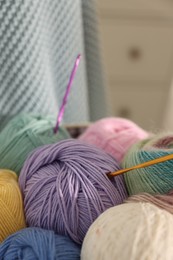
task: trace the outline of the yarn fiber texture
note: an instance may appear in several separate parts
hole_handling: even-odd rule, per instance
[[[172,172],[173,166],[173,160],[169,160],[164,162],[156,164],[143,168],[130,171],[124,174],[125,176],[125,180],[129,194],[132,195],[145,192],[152,194],[165,194],[169,192],[173,187],[173,176]],[[165,134],[157,135],[148,139],[141,141],[134,145],[133,145],[126,155],[122,163],[122,168],[127,168],[138,164],[164,156],[168,155],[173,153],[173,133],[169,134]]]
[[[110,154],[115,158],[116,158],[118,162],[121,162],[125,154],[130,147],[139,140],[147,138],[149,134],[137,125],[131,121],[126,119],[113,117],[109,117],[111,118],[105,118],[98,121],[94,123],[90,126],[88,128],[79,138],[81,140],[94,145],[104,150]]]
[[[171,214],[165,211],[160,209],[153,205],[148,203],[129,203],[110,208],[98,217],[98,218],[91,226],[87,233],[82,246],[81,257],[82,260],[88,260],[92,259],[97,260],[112,260],[116,259],[127,260],[140,260],[138,259],[147,260],[173,260],[173,248],[172,244],[173,228],[173,218]]]
[[[80,247],[77,245],[67,237],[64,237],[59,235],[55,235],[53,231],[44,230],[39,228],[26,228],[12,235],[5,240],[0,246],[0,259],[7,260],[16,260],[14,259],[23,260],[76,260],[80,260]]]
[[[150,194],[146,193],[138,194],[139,195],[134,195],[128,198],[127,203],[142,202],[147,202],[155,205],[160,208],[165,210],[172,214],[173,214],[173,190],[168,193],[169,194],[163,195],[156,195],[154,196]]]
[[[7,170],[0,170],[0,242],[1,242],[7,237],[17,231],[21,229],[26,227],[25,222],[24,214],[22,197],[17,181],[17,176],[14,172]]]
[[[107,177],[106,173],[119,169],[119,166],[115,159],[103,151],[88,144],[85,144],[77,140],[70,139],[61,141],[58,143],[38,148],[27,159],[22,170],[19,178],[19,182],[23,195],[26,218],[28,225],[53,230],[57,233],[63,235],[67,235],[73,240],[78,243],[82,243],[84,237],[89,227],[96,218],[104,211],[108,208],[121,203],[127,197],[127,193],[124,184],[123,176],[116,177],[111,180]]]
[[[21,169],[29,153],[38,147],[46,144],[53,143],[63,139],[69,138],[69,134],[67,132],[64,128],[60,127],[58,133],[56,134],[53,133],[53,128],[55,125],[55,120],[51,117],[35,116],[27,114],[21,114],[11,120],[3,130],[0,134],[0,168],[7,168],[14,171],[19,175]]]

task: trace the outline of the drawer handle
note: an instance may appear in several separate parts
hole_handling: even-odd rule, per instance
[[[128,55],[131,60],[136,61],[140,59],[142,55],[142,53],[139,48],[135,47],[133,47],[128,51]]]
[[[123,107],[119,109],[118,112],[118,116],[123,118],[127,118],[130,119],[131,117],[131,113],[130,109],[126,107]]]

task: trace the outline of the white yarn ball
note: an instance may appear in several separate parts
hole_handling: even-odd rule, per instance
[[[84,240],[82,248],[81,257],[82,260],[159,260],[173,260],[173,215],[148,203],[130,203],[113,207],[107,210],[99,216],[89,229]]]

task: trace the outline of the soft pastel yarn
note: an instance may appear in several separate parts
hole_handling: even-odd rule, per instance
[[[173,260],[173,247],[172,243],[173,231],[173,216],[169,213],[149,203],[129,203],[110,208],[98,217],[98,218],[91,226],[87,233],[82,246],[81,256],[81,260],[92,260],[90,259],[99,260],[112,260],[116,259],[127,260],[138,260],[142,259],[149,260]]]
[[[68,139],[55,144],[43,146],[37,149],[32,153],[26,161],[19,177],[19,183],[23,194],[26,219],[29,226],[34,226],[54,230],[57,234],[68,235],[77,243],[81,243],[89,227],[98,216],[109,207],[122,203],[127,196],[123,176],[116,177],[110,180],[107,176],[106,173],[118,170],[119,166],[115,159],[103,151],[88,144],[85,144],[77,140]]]
[[[158,207],[168,211],[169,213],[173,214],[173,190],[168,193],[169,194],[163,195],[157,195],[153,196],[153,195],[147,193],[143,193],[136,195],[134,195],[128,198],[127,203],[142,202],[146,202],[151,203],[157,206]]]
[[[144,168],[132,170],[124,174],[125,176],[125,180],[129,194],[132,195],[145,192],[152,194],[164,194],[169,192],[173,187],[173,176],[172,172],[173,166],[173,160],[169,160],[164,162],[152,165]],[[139,142],[131,147],[131,148],[126,155],[122,163],[123,168],[127,168],[162,156],[168,155],[173,153],[173,133],[167,134],[156,135],[148,139]]]
[[[21,229],[25,227],[25,220],[24,216],[23,203],[21,194],[17,181],[17,176],[14,172],[7,170],[0,170],[0,242],[1,242],[8,236]]]
[[[55,122],[52,117],[37,116],[33,116],[28,114],[23,114],[17,116],[10,121],[0,134],[0,168],[7,168],[14,171],[19,174],[25,160],[29,153],[35,149],[35,148],[45,144],[54,143],[60,140],[64,139],[69,138],[67,131],[60,126],[58,133],[54,135],[53,129]]]
[[[131,121],[127,119],[112,117],[108,118],[105,118],[98,121],[92,124],[88,128],[79,138],[79,139],[91,144],[93,144],[98,147],[104,150],[110,154],[120,162],[124,156],[124,155],[131,146],[133,144],[142,139],[147,138],[149,134],[134,123]]]
[[[0,246],[0,259],[7,260],[16,260],[14,259],[23,260],[80,260],[80,247],[77,245],[67,237],[64,237],[59,235],[55,235],[53,231],[44,230],[39,228],[26,228],[12,235],[5,240]]]

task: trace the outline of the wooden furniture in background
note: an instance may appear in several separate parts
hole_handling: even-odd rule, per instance
[[[173,1],[169,0],[125,0],[97,0],[99,11],[100,29],[107,74],[111,97],[113,111],[113,115],[131,119],[142,127],[151,131],[156,131],[161,128],[170,86],[173,73]]]

